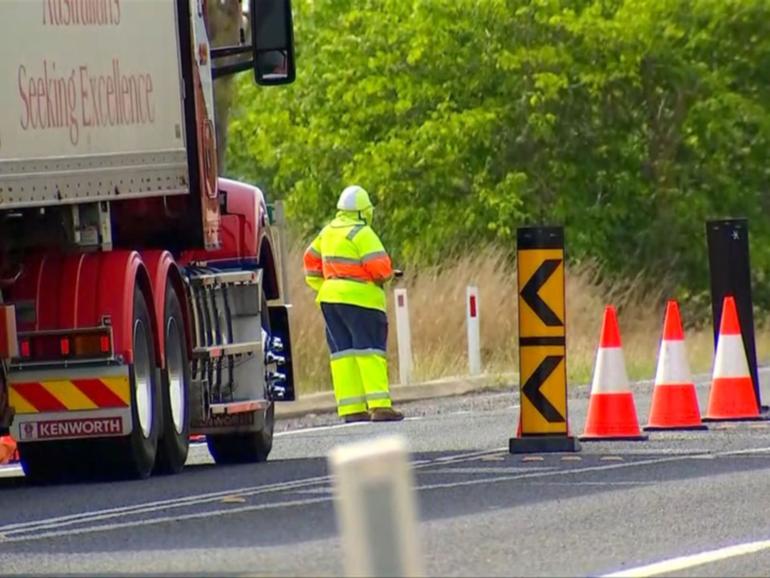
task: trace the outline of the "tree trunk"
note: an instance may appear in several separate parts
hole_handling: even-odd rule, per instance
[[[207,4],[207,18],[208,32],[211,46],[216,47],[239,44],[240,40],[240,32],[242,20],[241,0],[210,0]],[[232,75],[215,80],[214,85],[216,138],[219,173],[225,174],[226,164],[227,130],[229,111],[233,100],[235,89]]]

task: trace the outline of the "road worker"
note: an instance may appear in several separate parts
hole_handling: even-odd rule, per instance
[[[355,185],[344,189],[339,198],[336,217],[318,234],[304,254],[305,281],[317,292],[316,300],[320,305],[326,326],[326,335],[331,354],[331,372],[338,412],[345,422],[374,421],[397,421],[403,419],[403,415],[392,408],[388,378],[386,352],[387,333],[386,298],[383,285],[395,275],[391,261],[378,236],[371,227],[374,208],[367,192],[362,187]]]

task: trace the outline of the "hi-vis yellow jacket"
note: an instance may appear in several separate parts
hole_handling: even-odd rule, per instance
[[[317,302],[342,303],[386,311],[386,298],[382,285],[393,276],[391,260],[377,235],[366,222],[358,218],[358,212],[339,211],[334,219],[315,238],[304,254],[304,268],[306,281],[317,293]]]

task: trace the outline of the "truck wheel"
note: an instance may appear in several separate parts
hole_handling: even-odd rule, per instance
[[[265,413],[263,427],[257,431],[224,435],[207,435],[207,444],[210,453],[217,464],[251,463],[266,461],[272,448],[274,425],[274,403],[270,401]],[[271,333],[267,301],[263,291],[261,298],[261,321],[263,336],[263,346],[262,355],[267,356],[267,341]],[[265,399],[269,399],[267,388],[267,379],[264,375],[262,379],[265,386]]]
[[[160,418],[160,400],[158,390],[154,343],[151,321],[145,298],[137,286],[134,297],[133,332],[134,361],[130,375],[132,433],[122,438],[107,438],[92,440],[69,440],[58,442],[36,442],[20,444],[20,454],[23,470],[32,483],[46,483],[84,479],[108,479],[117,477],[146,478],[151,474],[157,453]]]
[[[160,401],[152,326],[146,300],[141,290],[136,287],[134,299],[134,313],[132,326],[134,361],[131,371],[131,401],[132,431],[130,435],[117,441],[120,448],[109,448],[106,452],[117,450],[118,467],[121,473],[133,478],[148,478],[152,472],[156,457],[161,419],[160,408]],[[104,456],[107,462],[111,461],[108,456]]]
[[[180,303],[175,291],[170,285],[167,290],[164,330],[165,336],[166,369],[163,373],[162,386],[162,424],[155,467],[156,472],[164,474],[175,474],[182,470],[187,458],[189,447],[190,415],[189,410],[189,387],[191,372],[186,344],[184,320]]]
[[[157,452],[160,417],[160,408],[155,357],[155,347],[147,304],[141,291],[137,286],[134,296],[133,341],[134,363],[131,369],[131,434],[122,438],[107,438],[92,440],[69,440],[58,442],[35,442],[19,444],[19,454],[24,474],[34,483],[48,483],[93,478],[97,479],[118,477],[145,478],[151,474]]]

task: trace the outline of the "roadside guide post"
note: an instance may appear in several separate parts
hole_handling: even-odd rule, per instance
[[[407,293],[406,289],[402,288],[398,288],[394,290],[396,310],[396,326],[398,353],[399,377],[399,384],[406,385],[411,382],[412,362],[412,356],[411,337]]]
[[[480,334],[479,307],[479,295],[478,288],[474,286],[468,286],[466,289],[466,316],[468,355],[469,375],[473,376],[481,374]]]
[[[346,576],[367,577],[381,576],[404,577],[423,577],[420,544],[418,538],[417,514],[413,475],[409,465],[406,443],[402,436],[392,436],[343,445],[332,449],[328,459],[334,482],[336,512],[341,538]]]
[[[580,449],[579,441],[569,433],[567,405],[565,275],[564,231],[562,227],[527,227],[517,229],[518,311],[520,386],[520,418],[518,435],[509,440],[510,453],[555,452],[574,452]]]

